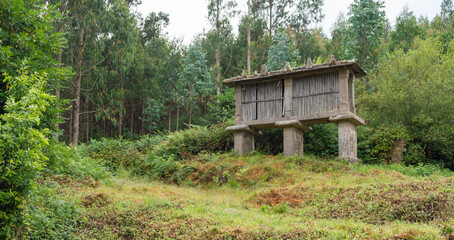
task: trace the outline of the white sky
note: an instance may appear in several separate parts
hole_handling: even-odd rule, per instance
[[[184,44],[189,44],[196,35],[207,31],[210,27],[207,17],[207,0],[142,0],[142,4],[137,8],[145,18],[151,12],[157,12],[161,11],[169,14],[170,18],[170,24],[165,30],[170,37],[182,38]],[[385,6],[386,16],[390,21],[393,26],[395,19],[406,5],[418,16],[427,16],[431,21],[434,16],[440,12],[440,5],[442,0],[385,0]],[[325,0],[323,10],[325,17],[322,23],[319,24],[325,33],[329,36],[330,29],[340,12],[348,13],[348,7],[354,0]],[[247,0],[237,0],[241,11],[247,12],[246,4]],[[239,17],[237,17],[231,21],[234,28],[236,34]]]

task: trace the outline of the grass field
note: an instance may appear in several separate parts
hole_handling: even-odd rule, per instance
[[[399,165],[353,165],[331,159],[321,159],[309,156],[285,158],[281,156],[269,156],[258,154],[240,157],[229,154],[203,154],[186,161],[193,169],[185,181],[175,184],[164,175],[160,180],[133,176],[129,171],[121,169],[96,181],[92,178],[82,178],[74,179],[65,175],[48,175],[41,178],[36,198],[48,199],[46,204],[36,204],[30,211],[40,211],[47,209],[52,217],[35,217],[30,227],[33,237],[39,238],[42,231],[47,237],[52,229],[59,237],[63,231],[67,231],[67,238],[94,239],[306,239],[452,239],[454,212],[454,178],[452,172],[432,166],[406,167]]]

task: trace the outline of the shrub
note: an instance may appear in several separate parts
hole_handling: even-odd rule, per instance
[[[110,170],[115,171],[121,166],[127,169],[130,169],[134,167],[139,166],[141,162],[141,158],[146,155],[141,151],[140,151],[135,142],[119,139],[108,139],[104,138],[100,140],[91,140],[89,145],[85,146],[81,146],[81,151],[85,153],[85,155],[102,162],[105,166],[109,168]],[[145,143],[141,141],[140,143]],[[143,145],[140,147],[143,148]]]
[[[44,173],[55,175],[60,175],[64,174],[70,176],[74,178],[84,178],[91,177],[96,181],[104,178],[108,176],[109,174],[103,164],[98,161],[93,159],[89,157],[82,157],[78,149],[71,147],[61,143],[59,144],[54,143],[49,145],[45,150],[45,154],[48,159],[44,168]]]
[[[371,126],[375,127],[399,125],[404,130],[414,144],[418,144],[424,151],[425,158],[414,158],[410,161],[426,162],[443,162],[445,166],[454,169],[454,130],[453,126],[454,120],[454,103],[453,87],[454,79],[454,60],[453,41],[449,51],[445,52],[439,38],[429,38],[424,40],[415,39],[413,46],[407,53],[400,50],[384,56],[377,65],[377,69],[369,74],[368,88],[360,90],[357,95],[361,113]],[[413,154],[420,155],[421,151],[412,146]]]
[[[49,143],[46,137],[48,130],[40,127],[41,117],[46,110],[55,99],[44,91],[45,83],[45,78],[42,76],[30,74],[24,71],[19,76],[14,78],[9,77],[5,78],[9,85],[9,94],[5,109],[5,113],[0,116],[0,222],[2,222],[0,229],[0,238],[7,238],[12,236],[14,229],[21,221],[21,208],[33,185],[39,171],[42,169],[43,163],[46,159],[41,149]]]
[[[321,125],[315,125],[311,127],[314,128],[310,131],[304,132],[304,149],[305,153],[313,154],[319,156],[338,156],[338,130],[336,124],[323,124]]]
[[[381,127],[373,128],[367,127],[363,127],[358,129],[358,155],[361,160],[365,163],[384,163],[389,164],[391,159],[390,153],[395,147],[399,140],[406,140],[409,138],[405,131],[403,127]]]
[[[255,140],[256,146],[256,150],[263,153],[267,154],[271,154],[275,155],[281,153],[283,150],[283,130],[278,128],[279,129],[273,129],[261,130],[259,135],[257,136]]]
[[[192,126],[192,128],[170,134],[167,136],[165,141],[157,145],[153,148],[152,153],[157,156],[173,156],[178,160],[191,157],[192,156],[202,152],[210,152],[212,153],[224,151],[229,151],[233,145],[233,139],[232,134],[225,130],[228,123],[223,123],[209,127],[203,126]]]
[[[40,188],[34,190],[27,202],[24,214],[24,225],[25,239],[76,239],[75,234],[78,228],[78,222],[81,211],[76,204],[69,201],[63,200],[56,193],[56,189],[44,186],[40,186]]]

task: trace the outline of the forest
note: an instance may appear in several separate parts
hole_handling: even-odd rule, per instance
[[[353,0],[346,13],[340,12],[328,35],[319,26],[324,18],[324,0],[206,0],[206,15],[210,25],[187,44],[180,38],[172,38],[165,31],[172,19],[166,12],[152,12],[146,16],[140,14],[141,0],[0,0],[0,238],[11,239],[369,239],[454,239],[454,174],[454,6],[452,0],[442,0],[438,13],[433,19],[417,15],[405,5],[396,19],[387,19],[383,0]],[[354,60],[368,75],[355,81],[356,112],[367,124],[358,128],[358,156],[362,163],[353,165],[338,160],[338,138],[336,124],[314,125],[312,130],[304,133],[304,157],[282,157],[282,129],[262,130],[256,139],[256,150],[244,157],[233,154],[233,135],[224,129],[232,124],[235,112],[235,91],[223,84],[223,80],[260,71],[264,65],[270,71],[283,69],[288,62],[292,67],[328,62],[333,54],[339,60]],[[397,160],[393,158],[393,153],[400,145],[402,152]],[[238,26],[231,25],[234,17],[240,18]],[[247,9],[240,9],[239,1],[246,2]]]

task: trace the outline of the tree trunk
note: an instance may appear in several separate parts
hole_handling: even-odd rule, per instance
[[[57,60],[58,64],[58,68],[62,69],[62,49],[60,46],[58,50]],[[59,98],[60,100],[60,83],[61,79],[58,79],[56,83],[55,90],[55,94],[58,100]],[[63,28],[63,22],[61,21],[59,25],[59,27],[58,32],[61,33]],[[60,6],[60,13],[63,14],[64,14],[64,6],[62,3]],[[57,122],[55,125],[56,130],[57,132],[59,128],[59,124]],[[55,134],[54,138],[57,143],[58,141],[58,134]],[[56,109],[58,110],[59,108],[57,105]]]
[[[269,0],[269,30],[270,36],[272,36],[272,32],[273,24],[272,26],[273,20],[273,15],[272,17],[273,8],[273,1],[275,0]]]
[[[179,129],[179,114],[180,108],[179,110],[179,105],[177,105],[177,111],[176,126],[176,131],[180,130]]]
[[[247,32],[247,71],[249,75],[251,72],[251,51],[250,47],[251,39],[251,25],[250,8],[250,0],[248,0],[248,15]]]
[[[76,61],[76,78],[75,95],[75,99],[73,111],[74,111],[73,124],[73,140],[72,145],[73,143],[76,147],[78,145],[79,137],[79,124],[80,102],[80,91],[81,87],[82,69],[83,53],[84,45],[83,43],[84,31],[83,27],[80,27],[78,34],[79,35],[78,46],[78,51]]]
[[[366,48],[366,43],[365,28],[363,28],[362,35],[362,43],[363,47],[362,56],[362,67],[363,69],[365,68],[365,64]],[[363,84],[365,84],[365,79],[363,76]]]
[[[85,122],[86,120],[85,129],[85,136],[86,144],[89,144],[89,99],[87,95],[85,98],[85,112],[86,110],[85,117]]]
[[[217,4],[216,23],[216,32],[217,36],[216,43],[216,47],[215,60],[216,60],[215,64],[217,73],[217,77],[216,84],[217,95],[220,95],[221,93],[221,83],[220,79],[221,72],[220,65],[220,22],[219,17],[220,19],[220,8],[219,4]]]
[[[122,134],[122,120],[123,118],[121,112],[119,115],[118,130],[118,137],[121,138]]]
[[[172,99],[171,95],[172,91],[172,87],[173,86],[169,85],[169,94],[170,92],[169,99],[168,115],[169,116],[168,123],[168,130],[169,134],[171,130],[171,124],[172,112],[171,107]]]
[[[74,104],[72,104],[72,108],[68,110],[70,111],[69,112],[70,118],[69,116],[68,131],[68,144],[72,145],[72,141],[73,125],[73,117],[74,113],[73,112],[73,108]],[[71,92],[70,94],[70,98],[71,100],[73,95]]]
[[[193,102],[192,93],[192,85],[190,88],[190,95],[191,93],[190,101],[190,105],[189,120],[189,128],[191,128],[192,118],[192,106]]]
[[[145,122],[141,121],[141,134],[145,133],[144,132],[144,123]],[[143,112],[145,108],[144,104],[142,101],[141,108],[141,112],[143,115]]]
[[[132,97],[131,104],[131,115],[130,122],[131,120],[130,127],[130,139],[132,142],[134,131],[134,112],[135,108],[134,104],[134,100]]]

